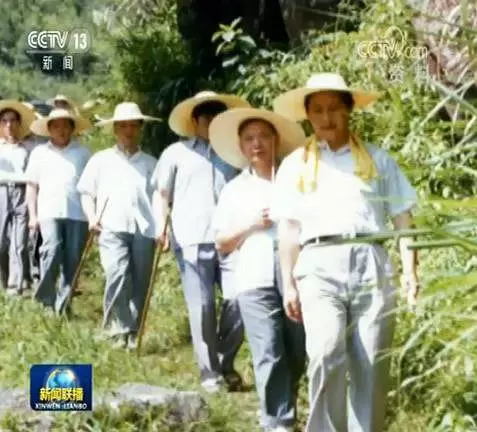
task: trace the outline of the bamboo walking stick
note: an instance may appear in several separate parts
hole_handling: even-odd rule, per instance
[[[86,258],[95,238],[95,233],[91,230],[88,235],[87,241],[82,253],[80,260],[73,279],[71,291],[68,298],[67,305],[70,303],[78,284],[80,274],[86,260]],[[101,222],[106,206],[108,202],[109,198],[106,199],[100,213],[98,222]]]
[[[142,314],[138,333],[137,350],[138,357],[140,354],[147,316],[152,296],[153,289],[160,260],[164,248],[161,242],[157,247],[155,253],[152,270],[150,278],[147,292]],[[165,239],[167,234],[167,230],[170,220],[170,211],[166,218],[162,234],[162,239]]]

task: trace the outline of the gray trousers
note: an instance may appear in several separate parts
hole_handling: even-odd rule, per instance
[[[68,305],[68,300],[72,290],[73,280],[87,240],[88,232],[88,226],[87,222],[70,219],[48,219],[40,222],[40,229],[43,240],[40,250],[40,280],[33,297],[47,307],[53,307],[57,313],[63,313]],[[59,276],[59,286],[58,293],[56,288],[58,280]]]
[[[188,310],[190,328],[195,355],[199,367],[201,380],[216,378],[234,369],[234,361],[244,337],[243,325],[237,300],[225,297],[222,303],[219,322],[217,327],[215,284],[224,292],[230,293],[233,288],[233,262],[229,259],[221,259],[218,254],[213,243],[188,246],[184,248],[174,248],[180,271],[184,295]]]
[[[303,325],[295,323],[286,317],[283,307],[283,290],[277,256],[275,256],[275,286],[265,287],[243,292],[238,296],[240,308],[253,360],[256,387],[260,402],[261,419],[260,423],[265,429],[280,426],[292,426],[296,419],[296,403],[299,381],[304,371],[305,361],[305,335]]]
[[[391,349],[394,327],[394,312],[396,304],[396,292],[391,282],[392,272],[386,251],[379,245],[345,245],[319,248],[308,247],[301,251],[295,270],[306,334],[306,347],[309,360],[309,397],[310,409],[306,432],[381,432],[384,428],[384,419],[388,386],[389,362],[386,350]],[[349,389],[347,378],[349,372]]]
[[[154,259],[155,244],[153,239],[143,236],[139,232],[135,234],[114,232],[103,230],[99,237],[99,249],[101,263],[106,276],[106,284],[103,305],[104,316],[103,321],[103,328],[111,326],[111,335],[119,335],[134,334],[139,330],[140,320],[143,311]]]
[[[25,186],[21,185],[8,185],[2,184],[0,187],[0,279],[4,288],[10,287],[14,287],[21,291],[25,281],[30,281],[29,272],[28,239],[28,221],[27,208],[25,199],[26,193]]]

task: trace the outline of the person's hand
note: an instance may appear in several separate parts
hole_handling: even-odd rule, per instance
[[[283,303],[285,312],[289,319],[296,322],[302,322],[302,317],[301,306],[298,291],[295,285],[291,283],[286,286],[285,285],[284,290]]]
[[[28,224],[29,230],[33,233],[39,230],[39,223],[37,218],[30,218]]]
[[[265,230],[271,227],[273,223],[273,222],[270,218],[270,209],[268,208],[263,208],[258,214],[255,218],[252,224],[252,228],[256,230]]]
[[[102,229],[101,223],[100,223],[99,219],[96,218],[90,221],[89,222],[89,230],[92,232],[96,233],[100,233]]]
[[[162,251],[164,252],[168,252],[170,248],[170,242],[168,233],[163,233],[156,238],[156,246],[162,246]]]
[[[401,293],[404,298],[406,298],[409,306],[412,307],[416,306],[419,292],[419,282],[418,277],[415,271],[414,272],[403,274],[401,276],[401,285],[402,291]]]

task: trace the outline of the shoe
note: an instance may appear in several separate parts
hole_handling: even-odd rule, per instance
[[[127,341],[127,349],[130,350],[135,350],[137,349],[138,339],[137,334],[136,332],[133,332],[129,333]]]
[[[127,345],[128,339],[126,334],[121,334],[123,335],[118,335],[114,337],[113,336],[112,348],[115,349],[123,349],[127,347]]]
[[[12,286],[10,287],[8,287],[5,291],[5,295],[9,297],[21,296],[22,294],[22,290]]]
[[[243,387],[243,380],[239,373],[234,370],[232,370],[232,371],[224,373],[223,376],[224,379],[228,389],[228,391],[233,392],[241,390]]]
[[[293,428],[282,426],[278,426],[273,428],[267,429],[267,432],[293,432]]]
[[[202,381],[201,385],[204,390],[208,393],[212,394],[220,391],[223,387],[225,383],[222,377],[217,377],[219,378],[210,378],[203,381]]]

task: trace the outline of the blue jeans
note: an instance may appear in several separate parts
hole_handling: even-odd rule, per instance
[[[277,256],[275,259],[275,286],[258,288],[240,293],[238,299],[243,321],[253,360],[256,387],[260,402],[261,412],[261,425],[265,428],[271,428],[279,426],[292,426],[296,418],[296,401],[299,381],[304,372],[305,360],[305,337],[303,325],[295,323],[287,318],[283,308],[282,287]]]
[[[244,332],[239,308],[236,300],[230,297],[233,280],[232,275],[233,269],[231,260],[220,258],[213,244],[201,244],[178,248],[174,248],[179,267],[186,304],[188,309],[190,328],[194,350],[202,381],[212,378],[216,378],[234,369],[234,360],[243,341]],[[217,327],[216,304],[216,284],[224,293],[219,322]]]
[[[87,240],[88,232],[88,226],[87,222],[70,219],[49,219],[40,222],[40,229],[43,240],[40,250],[40,280],[34,296],[36,300],[48,307],[53,307],[57,313],[62,313],[65,309],[73,287],[72,284]],[[57,293],[56,287],[59,275],[59,289]]]

